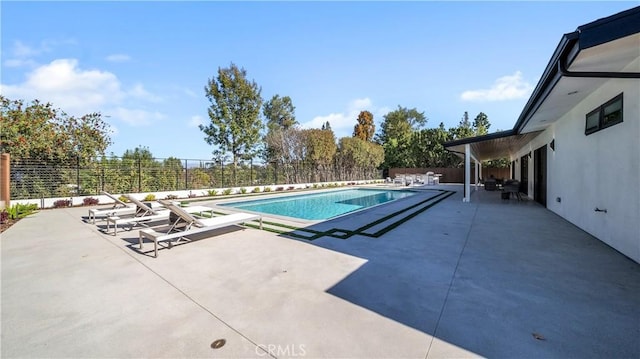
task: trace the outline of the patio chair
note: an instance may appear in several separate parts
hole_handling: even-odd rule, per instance
[[[173,244],[173,239],[177,239],[176,243],[182,239],[189,240],[186,236],[244,223],[250,221],[259,220],[260,224],[260,229],[262,229],[262,216],[256,214],[244,213],[240,212],[222,216],[209,218],[199,218],[194,216],[185,209],[173,203],[165,201],[159,201],[168,209],[178,217],[171,223],[168,229],[161,231],[150,228],[139,231],[139,241],[140,249],[143,249],[143,239],[146,238],[154,241],[154,257],[158,256],[158,243],[162,241],[169,241],[169,249]]]
[[[442,176],[442,174],[437,173],[433,175],[433,184],[435,185],[439,185],[440,183],[440,179]]]
[[[425,184],[429,185],[433,185],[435,184],[434,179],[434,172],[433,172],[430,171],[425,174],[426,181],[425,179]]]
[[[502,198],[505,199],[509,199],[513,194],[519,200],[517,201],[521,201],[522,199],[520,192],[520,182],[517,180],[507,180],[504,184],[502,188],[503,194]]]
[[[94,224],[97,217],[104,217],[115,216],[119,214],[131,214],[135,213],[136,209],[135,204],[128,204],[122,201],[117,197],[105,191],[101,191],[101,194],[106,196],[112,199],[115,203],[109,208],[97,208],[89,209],[88,221]]]
[[[396,176],[393,181],[394,185],[397,184],[405,185],[406,183],[405,175],[396,175]]]

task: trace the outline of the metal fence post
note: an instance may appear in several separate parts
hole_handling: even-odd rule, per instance
[[[0,207],[5,208],[10,207],[10,200],[11,194],[10,187],[10,154],[6,153],[2,153],[0,161],[0,203]]]
[[[141,161],[139,157],[137,158],[138,172],[138,191],[136,192],[142,192],[141,179]]]
[[[80,157],[78,154],[76,157],[76,195],[79,196],[80,194]]]
[[[188,161],[189,160],[185,159],[185,164],[184,168],[185,176],[185,185],[184,189],[186,190],[189,189],[188,186]]]

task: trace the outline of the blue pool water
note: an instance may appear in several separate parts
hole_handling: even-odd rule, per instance
[[[292,217],[309,220],[323,220],[387,202],[415,195],[414,191],[397,190],[354,189],[321,193],[300,195],[268,199],[219,204],[221,205],[249,211]]]

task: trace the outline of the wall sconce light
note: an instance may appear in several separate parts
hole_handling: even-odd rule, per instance
[[[555,139],[553,139],[550,143],[549,145],[552,150],[555,151]]]

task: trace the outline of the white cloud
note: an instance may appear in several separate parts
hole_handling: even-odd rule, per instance
[[[166,118],[162,113],[156,112],[148,111],[140,109],[129,109],[121,107],[117,107],[111,111],[111,116],[120,120],[132,126],[138,127],[141,126],[146,126],[158,121],[162,120]]]
[[[113,54],[106,57],[106,60],[110,62],[114,62],[119,63],[126,62],[131,60],[130,56],[125,54]]]
[[[63,45],[73,45],[77,42],[73,39],[69,39],[57,40],[47,39],[40,42],[37,46],[33,46],[26,44],[19,40],[15,40],[9,54],[8,58],[4,61],[4,65],[8,67],[19,67],[24,66],[33,67],[38,66],[34,58],[45,53],[51,52],[56,47]]]
[[[204,123],[204,121],[202,117],[198,115],[193,115],[188,123],[188,127],[197,127],[202,124]]]
[[[122,93],[118,79],[112,73],[96,70],[82,70],[77,67],[77,60],[71,59],[60,59],[37,68],[28,74],[25,82],[18,85],[2,85],[2,91],[8,98],[35,99],[53,103],[55,107],[60,107],[70,114],[81,114],[95,112],[109,102],[116,102],[122,99]]]
[[[301,124],[302,128],[313,128],[318,129],[322,127],[326,122],[329,122],[332,129],[336,132],[344,130],[346,128],[355,124],[355,118],[351,119],[348,113],[332,113],[327,115],[319,116],[314,117],[311,121]],[[357,119],[357,113],[356,116]]]
[[[355,99],[349,102],[345,111],[341,112],[331,113],[327,115],[316,116],[310,121],[301,124],[301,128],[321,128],[323,124],[328,121],[337,138],[351,136],[353,132],[353,129],[357,121],[358,114],[362,111],[370,111],[374,116],[375,122],[380,122],[382,117],[389,111],[387,107],[375,107],[370,98],[363,98],[359,99]]]
[[[127,94],[133,97],[153,102],[160,102],[162,99],[158,96],[152,94],[147,91],[146,90],[142,84],[136,83],[128,92],[127,90]]]
[[[478,102],[493,101],[501,101],[524,98],[528,97],[533,89],[532,85],[523,80],[521,71],[517,71],[514,75],[499,77],[494,83],[492,87],[488,89],[472,90],[465,91],[461,95],[461,99],[465,101],[474,101]]]
[[[190,89],[186,88],[184,88],[183,91],[186,95],[190,97],[195,98],[197,97],[196,93]]]
[[[36,62],[30,59],[22,59],[14,58],[12,59],[8,59],[4,61],[4,66],[9,67],[18,67],[27,66],[32,67],[36,66]]]
[[[26,58],[35,56],[39,54],[46,49],[42,46],[40,48],[36,48],[29,46],[25,44],[20,41],[15,41],[12,51],[13,56],[20,58]]]
[[[361,99],[356,99],[350,102],[349,105],[349,111],[351,112],[355,112],[359,113],[360,111],[367,110],[372,107],[372,101],[368,98],[363,98]]]
[[[25,44],[20,41],[14,41],[13,47],[10,52],[10,57],[4,61],[4,66],[13,68],[27,66],[32,67],[36,66],[36,62],[32,58],[47,50],[42,46],[39,48],[32,47]]]
[[[161,101],[159,97],[146,91],[142,84],[136,84],[130,89],[124,89],[116,75],[110,72],[95,69],[87,70],[80,68],[76,59],[59,59],[36,68],[27,74],[25,82],[15,85],[0,85],[0,92],[5,96],[12,99],[22,99],[26,101],[37,99],[44,103],[49,102],[56,108],[60,108],[70,115],[78,116],[95,112],[100,112],[113,118],[134,126],[148,125],[156,121],[164,119],[164,114],[133,108],[139,106],[140,100],[155,102]]]

